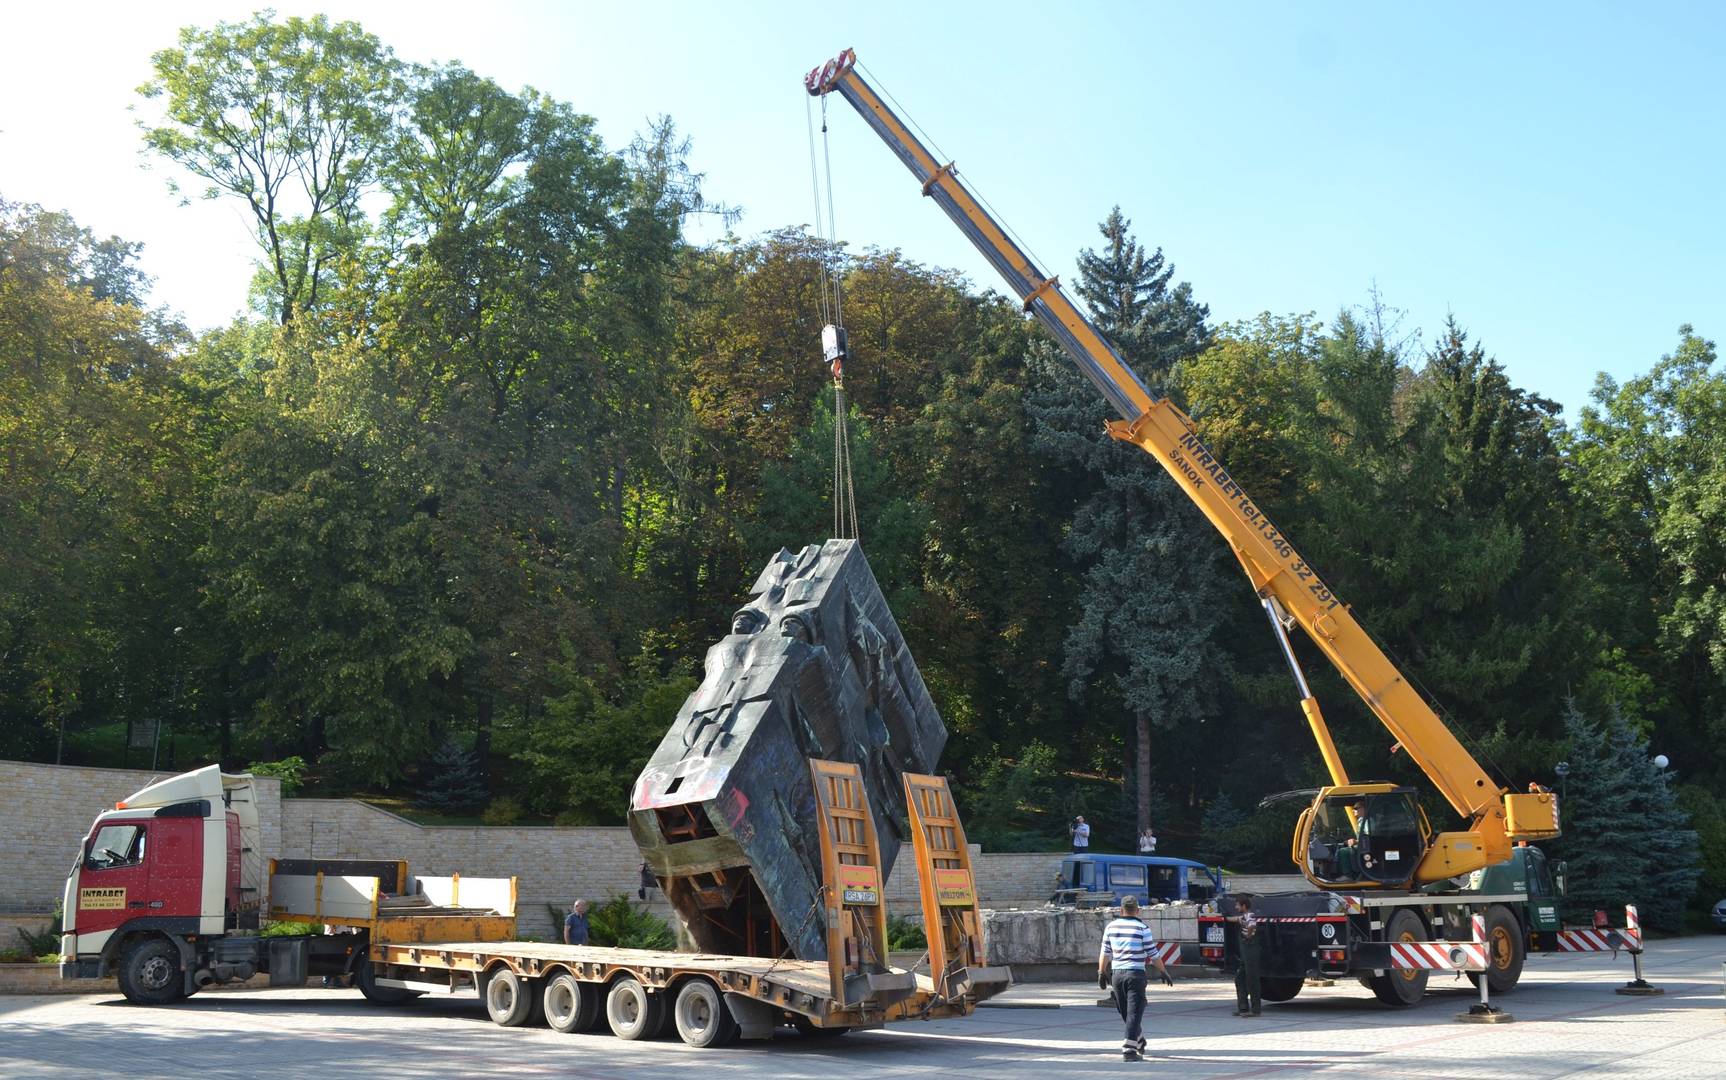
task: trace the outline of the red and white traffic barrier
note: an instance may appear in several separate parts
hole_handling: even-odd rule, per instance
[[[1606,927],[1567,929],[1557,931],[1556,940],[1560,952],[1593,952],[1626,950],[1635,954],[1640,952],[1642,947],[1642,935],[1638,913],[1634,904],[1626,904],[1626,928]]]
[[[1475,913],[1473,919],[1473,941],[1400,941],[1391,943],[1392,970],[1420,970],[1485,971],[1487,964],[1487,949],[1484,932],[1484,916]]]
[[[1159,942],[1151,949],[1151,960],[1160,961],[1166,965],[1176,964],[1179,960],[1181,946],[1179,942]]]

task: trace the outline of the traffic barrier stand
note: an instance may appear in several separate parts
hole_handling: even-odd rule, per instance
[[[1560,952],[1612,952],[1615,956],[1621,949],[1632,956],[1634,977],[1632,981],[1616,989],[1616,993],[1625,995],[1648,996],[1663,994],[1663,990],[1647,982],[1643,976],[1642,964],[1643,942],[1638,911],[1634,904],[1626,904],[1626,925],[1623,929],[1600,925],[1593,928],[1565,929],[1557,932],[1556,939]],[[1596,916],[1604,922],[1604,914]]]
[[[1453,956],[1467,961],[1466,967],[1459,962],[1454,970],[1475,971],[1479,995],[1479,1001],[1467,1011],[1456,1015],[1455,1019],[1460,1022],[1471,1023],[1507,1023],[1513,1021],[1513,1016],[1492,1005],[1489,998],[1488,946],[1486,940],[1484,914],[1474,913],[1471,918],[1472,928],[1472,940],[1466,949],[1455,950]]]
[[[1649,983],[1644,979],[1642,967],[1642,937],[1637,907],[1632,904],[1626,904],[1626,936],[1634,944],[1626,946],[1633,960],[1633,980],[1622,987],[1617,988],[1615,992],[1620,995],[1643,996],[1663,995],[1664,990]]]

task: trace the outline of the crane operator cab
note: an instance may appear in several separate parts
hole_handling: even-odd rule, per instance
[[[1312,806],[1302,813],[1295,835],[1294,859],[1309,879],[1323,886],[1400,887],[1407,883],[1431,842],[1432,828],[1412,788],[1371,785],[1372,790],[1323,788]]]

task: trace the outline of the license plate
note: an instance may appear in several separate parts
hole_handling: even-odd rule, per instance
[[[1206,928],[1206,932],[1205,941],[1213,943],[1222,943],[1225,939],[1225,932],[1223,926],[1211,926]]]

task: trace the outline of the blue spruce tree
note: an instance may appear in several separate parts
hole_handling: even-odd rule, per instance
[[[1621,920],[1623,904],[1636,903],[1646,926],[1671,930],[1682,929],[1683,913],[1700,875],[1699,837],[1678,805],[1670,771],[1656,767],[1645,739],[1613,708],[1601,724],[1589,720],[1570,700],[1563,719],[1570,746],[1570,771],[1561,808],[1563,833],[1555,852],[1567,861],[1567,913],[1584,921],[1595,910],[1606,910],[1615,924]]]

